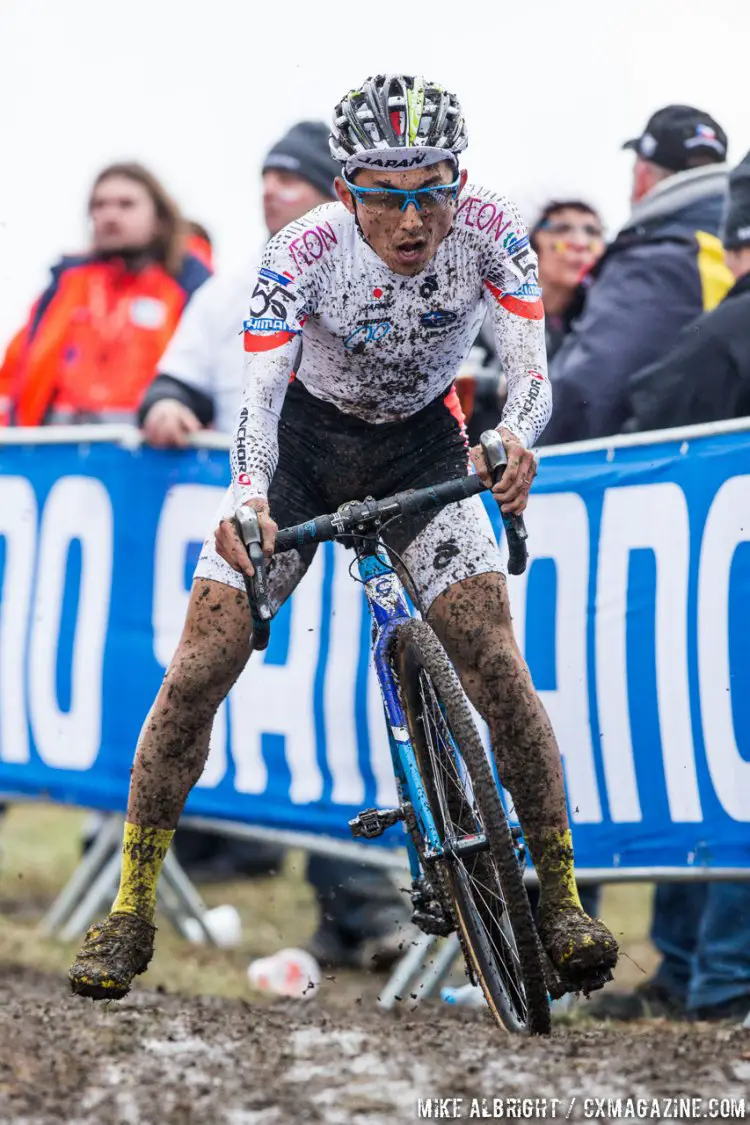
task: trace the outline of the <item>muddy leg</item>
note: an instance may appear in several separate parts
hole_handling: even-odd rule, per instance
[[[222,583],[200,578],[194,582],[182,637],[140,736],[132,777],[123,844],[120,887],[108,919],[91,927],[68,975],[73,992],[96,999],[119,999],[127,993],[134,976],[145,971],[153,953],[156,890],[160,871],[189,791],[201,775],[207,756],[211,726],[216,710],[243,669],[251,651],[251,623],[246,594]]]
[[[563,914],[569,919],[563,939],[567,950],[574,920],[584,918],[575,882],[572,843],[569,827],[560,754],[551,724],[536,692],[526,664],[515,641],[505,581],[499,573],[486,573],[453,584],[435,599],[427,616],[454,664],[468,697],[488,724],[500,778],[511,795],[539,879],[541,931],[551,935],[547,946],[557,963],[565,957],[553,955],[551,932]],[[616,957],[616,944],[607,931],[601,938]]]
[[[219,582],[201,579],[194,583],[183,633],[155,701],[141,731],[132,775],[123,846],[123,861],[120,887],[112,913],[136,915],[150,923],[154,913],[159,872],[190,790],[201,775],[208,753],[211,727],[217,709],[246,664],[251,650],[251,621],[245,594]]]
[[[183,633],[155,701],[141,731],[132,776],[127,814],[127,822],[164,829],[175,829],[190,790],[200,777],[206,761],[212,724],[217,710],[242,671],[251,653],[251,619],[246,594],[221,583],[200,579],[194,583]]]

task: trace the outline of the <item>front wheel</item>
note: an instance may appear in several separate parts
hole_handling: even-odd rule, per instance
[[[550,1009],[540,947],[511,832],[491,768],[465,696],[450,659],[427,622],[412,619],[398,628],[393,641],[392,663],[399,680],[403,704],[421,778],[444,855],[432,861],[439,870],[437,882],[448,889],[469,966],[479,982],[495,1020],[510,1031],[546,1035],[550,1029]],[[418,849],[424,856],[425,840],[419,840]]]

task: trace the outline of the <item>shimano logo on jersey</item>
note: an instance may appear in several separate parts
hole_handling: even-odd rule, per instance
[[[514,291],[512,295],[519,298],[537,300],[541,295],[541,290],[539,286],[531,282],[525,282],[521,287]]]
[[[235,439],[237,463],[239,472],[238,479],[247,474],[247,452],[246,445],[248,413],[248,409],[245,405],[240,413],[238,426]]]
[[[253,317],[243,322],[243,328],[245,332],[263,333],[268,332],[288,332],[296,334],[298,330],[294,329],[286,320],[279,318],[257,317]]]

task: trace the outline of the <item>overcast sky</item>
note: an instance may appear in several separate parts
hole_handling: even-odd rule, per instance
[[[584,195],[599,205],[611,230],[625,219],[632,155],[618,151],[622,140],[639,132],[652,111],[671,102],[688,102],[710,111],[727,131],[734,163],[750,148],[747,71],[750,54],[750,0],[541,0],[401,3],[259,0],[0,0],[0,351],[46,279],[49,266],[60,254],[86,247],[85,199],[93,176],[108,161],[134,157],[155,168],[189,216],[202,220],[216,237],[219,265],[232,267],[253,256],[264,238],[257,183],[263,154],[285,128],[300,118],[328,117],[335,100],[369,74],[385,70],[420,72],[456,91],[464,107],[471,142],[464,161],[471,178],[514,196],[528,214],[551,193]]]

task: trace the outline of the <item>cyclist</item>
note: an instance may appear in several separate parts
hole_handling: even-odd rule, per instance
[[[536,277],[536,259],[518,211],[506,198],[467,184],[457,159],[468,143],[464,119],[456,96],[418,76],[378,75],[346,95],[334,110],[330,150],[343,167],[335,186],[339,202],[321,206],[281,230],[267,246],[245,322],[246,381],[231,453],[233,482],[197,566],[184,632],[140,737],[131,783],[119,890],[108,919],[91,927],[69,975],[74,992],[95,998],[120,998],[153,956],[156,880],[187,796],[204,767],[214,714],[252,652],[251,622],[243,575],[253,571],[231,516],[243,503],[257,510],[267,556],[271,557],[277,527],[302,522],[364,495],[379,497],[467,474],[470,459],[490,484],[481,448],[469,450],[452,380],[488,309],[509,389],[499,430],[508,456],[508,470],[493,491],[505,512],[523,512],[536,467],[530,448],[549,418],[552,401],[546,371],[543,309]],[[425,517],[398,520],[383,536],[408,567],[414,594],[453,662],[470,699],[489,725],[500,777],[511,794],[540,883],[540,936],[553,963],[568,982],[580,981],[616,964],[617,942],[603,923],[584,914],[576,889],[560,754],[550,724],[515,642],[504,575],[490,523],[479,496]],[[279,606],[305,574],[313,553],[302,548],[270,559],[269,582],[272,603]]]

